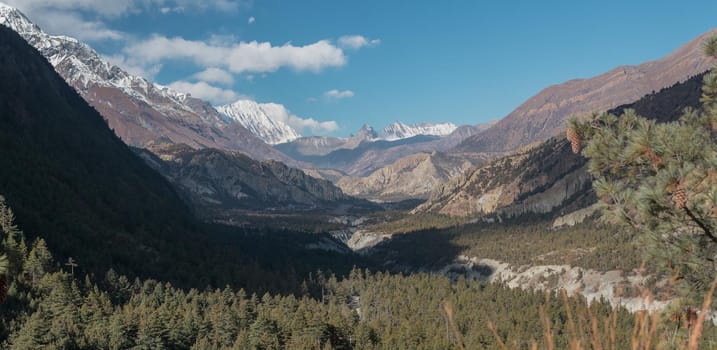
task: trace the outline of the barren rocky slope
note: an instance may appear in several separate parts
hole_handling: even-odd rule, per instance
[[[244,209],[259,210],[306,209],[335,206],[339,203],[350,203],[353,199],[346,195],[329,181],[315,178],[298,169],[291,168],[277,161],[259,162],[237,152],[230,152],[212,149],[195,150],[185,145],[166,144],[150,146],[151,152],[144,150],[136,150],[142,158],[179,188],[196,208]]]
[[[362,198],[381,201],[399,201],[409,199],[427,199],[433,188],[453,177],[461,174],[476,164],[477,160],[466,157],[435,152],[431,153],[418,153],[404,157],[391,164],[377,170],[365,177],[343,177],[336,183],[345,193]]]
[[[491,214],[514,216],[526,213],[547,213],[560,208],[568,212],[588,205],[593,201],[591,179],[586,170],[586,160],[581,156],[573,154],[567,141],[562,137],[556,137],[501,158],[496,159],[472,169],[465,174],[437,187],[427,202],[417,208],[414,212],[436,212],[453,216],[469,216]],[[678,119],[685,107],[698,107],[703,75],[699,74],[688,80],[644,97],[634,103],[621,106],[610,112],[617,114],[628,108],[635,109],[639,115],[661,121],[668,121]]]
[[[686,80],[691,76],[702,73],[711,67],[712,61],[703,54],[702,43],[705,38],[717,31],[713,30],[698,37],[661,59],[634,66],[621,66],[594,78],[573,80],[546,88],[520,106],[485,132],[466,138],[455,150],[480,152],[491,151],[510,151],[537,141],[545,140],[556,135],[565,129],[565,121],[569,116],[597,111],[605,111],[636,100],[647,94]]]

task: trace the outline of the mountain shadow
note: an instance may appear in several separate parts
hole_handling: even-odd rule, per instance
[[[306,251],[305,247],[317,241],[334,244],[327,235],[302,235],[289,232],[249,231],[200,223],[167,180],[152,169],[115,135],[101,116],[66,83],[43,57],[14,31],[0,25],[0,194],[4,195],[29,239],[44,237],[58,262],[73,257],[80,265],[77,271],[101,277],[110,268],[130,276],[157,278],[181,286],[204,287],[208,285],[250,287],[254,290],[292,290],[302,279],[302,275],[319,268],[348,271],[356,261],[354,255],[318,250]]]

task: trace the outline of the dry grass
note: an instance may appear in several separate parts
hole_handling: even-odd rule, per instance
[[[709,291],[705,296],[701,309],[697,312],[693,309],[686,309],[684,321],[680,316],[683,326],[689,330],[687,339],[677,342],[674,334],[670,336],[668,330],[660,328],[664,324],[660,312],[639,311],[634,314],[634,324],[630,341],[632,350],[663,349],[680,349],[695,350],[700,349],[700,341],[705,320],[710,311],[713,295],[717,287],[717,276],[712,283]],[[585,300],[587,314],[579,313],[572,309],[569,296],[566,291],[562,289],[561,294],[565,308],[570,350],[582,350],[586,349],[601,350],[624,350],[618,348],[616,339],[618,320],[617,308],[607,317],[601,320],[594,314]],[[541,306],[540,310],[543,327],[543,340],[545,349],[552,350],[556,347],[549,314],[547,298],[547,292],[545,306]],[[487,326],[494,336],[499,347],[504,350],[509,349],[499,335],[493,324],[490,320]],[[648,305],[652,304],[653,296],[649,291],[643,291],[642,298],[648,301]],[[456,332],[452,317],[452,307],[446,310],[452,329]],[[530,349],[538,349],[538,343],[534,340],[530,340]],[[687,314],[699,314],[694,321]],[[663,299],[667,299],[669,291],[663,293]],[[455,338],[460,340],[459,334],[455,334]],[[458,340],[459,346],[463,350],[462,344]]]

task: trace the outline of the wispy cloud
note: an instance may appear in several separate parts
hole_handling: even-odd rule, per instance
[[[298,131],[303,134],[309,130],[309,134],[318,135],[326,135],[337,130],[339,125],[334,121],[318,121],[313,118],[302,118],[293,114],[281,104],[273,103],[262,103],[261,106],[270,116],[287,124]]]
[[[233,74],[222,69],[212,67],[204,70],[193,75],[193,77],[199,80],[211,83],[215,83],[225,85],[231,85],[234,83],[234,79]]]
[[[354,96],[354,92],[350,90],[343,90],[331,89],[333,90],[326,91],[323,95],[324,98],[329,99],[335,100],[349,98]]]
[[[128,36],[121,31],[110,29],[108,25],[109,21],[128,15],[151,11],[157,11],[162,13],[181,12],[188,10],[207,11],[212,10],[225,12],[238,10],[243,3],[236,0],[80,0],[2,0],[9,5],[17,8],[27,15],[37,24],[50,34],[59,34],[72,36],[84,41],[124,40]]]
[[[138,76],[143,77],[149,80],[153,80],[156,75],[161,70],[162,66],[161,64],[156,64],[147,66],[141,65],[128,61],[124,55],[104,55],[103,58],[109,62],[121,68],[131,74]]]
[[[359,35],[349,35],[345,36],[341,36],[338,40],[339,47],[350,49],[359,49],[363,47],[371,47],[380,44],[380,39],[369,39],[363,36]]]
[[[63,11],[51,10],[38,10],[33,17],[45,19],[52,19],[41,24],[42,28],[49,33],[66,35],[71,36],[83,41],[92,42],[110,40],[116,41],[125,39],[126,33],[108,28],[104,22],[92,20],[86,20],[76,13]]]
[[[247,24],[252,24],[256,21],[255,17],[251,16],[253,17],[249,17],[247,22],[249,23]]]
[[[46,0],[3,0],[8,4],[18,8],[23,11],[30,12],[40,9],[47,10],[78,11],[87,13],[104,18],[109,18],[118,17],[130,13],[136,13],[146,11],[159,11],[163,13],[176,12],[180,12],[186,10],[195,10],[206,11],[213,10],[225,12],[230,11],[236,11],[242,7],[247,7],[246,2],[235,0],[54,0],[50,1]]]
[[[211,85],[203,81],[194,82],[182,81],[177,81],[167,85],[171,88],[179,92],[188,93],[193,96],[210,102],[216,105],[225,104],[241,99],[247,99],[247,96],[238,93],[230,89],[225,89]]]

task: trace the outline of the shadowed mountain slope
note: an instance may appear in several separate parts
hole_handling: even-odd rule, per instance
[[[514,216],[530,213],[549,213],[561,207],[563,212],[567,212],[584,207],[594,202],[590,177],[586,170],[586,160],[581,156],[572,153],[569,142],[563,137],[555,137],[546,141],[504,157],[499,158],[474,168],[462,176],[457,177],[436,188],[427,202],[417,208],[415,212],[436,212],[453,216],[464,216],[494,214]],[[620,106],[609,112],[619,114],[626,109],[634,109],[640,116],[665,122],[678,119],[686,107],[698,107],[703,77],[702,73],[683,82],[644,97],[633,103]]]

